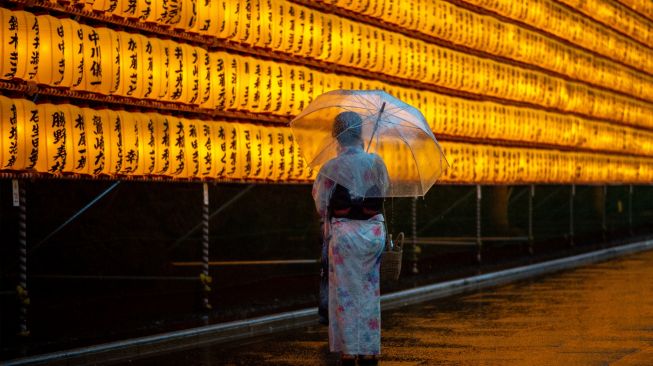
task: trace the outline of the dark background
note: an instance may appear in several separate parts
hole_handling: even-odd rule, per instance
[[[202,267],[175,267],[174,262],[201,261],[201,230],[192,231],[202,220],[202,183],[138,182],[123,181],[79,217],[44,241],[54,230],[116,182],[111,181],[58,179],[23,181],[27,189],[28,285],[31,302],[28,311],[29,338],[17,337],[19,307],[15,290],[18,280],[18,208],[12,206],[11,180],[1,179],[0,188],[0,360],[230,320],[307,307],[316,306],[319,264],[210,266],[213,282],[210,300],[214,310],[201,309],[202,291],[198,276]],[[536,186],[533,201],[533,256],[526,241],[501,240],[484,242],[481,265],[476,262],[476,246],[420,245],[416,251],[408,244],[404,257],[404,270],[400,281],[383,288],[385,292],[567,255],[649,236],[653,219],[653,186],[634,186],[632,200],[632,227],[629,223],[629,186],[607,186],[607,196],[603,200],[603,186],[577,186],[574,200],[575,246],[569,244],[570,185]],[[318,219],[314,211],[309,185],[256,185],[210,220],[210,261],[319,259],[320,250]],[[476,186],[467,185],[435,185],[425,198],[416,199],[418,237],[476,236]],[[483,186],[481,227],[483,236],[504,237],[528,236],[528,186]],[[409,240],[412,236],[412,199],[386,199],[386,214],[390,232],[405,231]],[[246,184],[210,184],[210,210],[211,214],[250,186]],[[602,229],[604,207],[607,231]]]

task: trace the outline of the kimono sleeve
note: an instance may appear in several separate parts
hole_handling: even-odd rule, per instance
[[[315,202],[317,212],[324,220],[327,216],[328,212],[328,204],[335,185],[334,181],[328,177],[325,173],[325,169],[328,169],[328,164],[321,169],[316,178],[313,185],[312,191],[312,195]]]

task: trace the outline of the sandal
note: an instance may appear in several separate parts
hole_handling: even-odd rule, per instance
[[[378,358],[374,355],[359,355],[358,358],[358,364],[361,365],[378,365]]]

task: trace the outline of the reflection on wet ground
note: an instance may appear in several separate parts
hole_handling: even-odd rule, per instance
[[[382,353],[380,365],[642,365],[653,365],[653,251],[545,277],[534,281],[514,284],[467,295],[399,309],[383,313]],[[131,361],[134,365],[335,365],[337,357],[328,352],[326,328],[316,326],[232,346],[218,345]]]

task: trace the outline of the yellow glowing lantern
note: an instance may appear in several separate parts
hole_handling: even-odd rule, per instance
[[[84,40],[84,33],[81,25],[78,23],[70,19],[61,19],[61,22],[65,38],[65,46],[64,50],[65,58],[65,70],[61,86],[69,87],[73,89],[77,89],[84,86],[84,52],[83,48]]]
[[[18,107],[16,101],[0,95],[0,170],[19,170],[24,169],[25,165],[26,150],[25,127],[25,116],[23,109]]]
[[[89,174],[89,157],[88,152],[89,150],[87,134],[88,130],[84,110],[73,105],[61,105],[60,107],[65,111],[65,115],[67,119],[66,124],[70,129],[67,132],[66,143],[68,154],[66,167],[66,171],[81,174]]]
[[[109,170],[108,157],[110,149],[109,133],[108,129],[109,123],[109,116],[106,110],[95,110],[88,108],[82,108],[85,122],[87,125],[87,157],[89,173],[93,175],[108,174]]]
[[[140,166],[142,157],[141,142],[140,120],[136,115],[138,114],[122,111],[117,112],[120,117],[120,133],[122,153],[122,162],[120,171],[120,174],[134,175],[143,170]]]
[[[124,18],[134,20],[139,19],[142,15],[144,11],[143,7],[149,7],[146,1],[138,0],[119,0],[120,2],[119,9],[121,10],[115,14]]]
[[[186,64],[187,58],[185,55],[188,50],[184,45],[168,41],[166,42],[170,42],[169,47],[169,75],[167,100],[172,101],[185,102],[188,94],[188,79],[189,77],[187,69],[188,65]]]
[[[265,179],[265,159],[264,157],[266,153],[264,143],[264,129],[260,126],[252,125],[251,129],[252,137],[251,161],[252,167],[250,177],[254,179]]]
[[[184,120],[182,118],[174,117],[168,117],[169,121],[170,135],[170,167],[169,174],[174,177],[179,178],[186,178],[188,175],[188,165],[186,161],[186,142],[188,130]]]
[[[65,52],[65,42],[63,26],[60,20],[54,17],[48,15],[38,16],[39,30],[41,36],[38,68],[35,80],[40,84],[51,85],[60,85],[63,79],[66,65]]]
[[[166,116],[154,113],[150,113],[149,116],[153,123],[155,150],[155,165],[154,174],[158,175],[169,176],[171,167],[171,147],[172,125],[173,119]],[[152,150],[151,141],[148,137],[148,150],[147,155],[151,157]],[[148,134],[153,129],[148,126]]]
[[[224,65],[225,63],[225,109],[229,110],[236,109],[239,99],[238,83],[240,79],[238,73],[239,67],[239,59],[242,65],[242,58],[229,54],[225,54]]]
[[[233,39],[238,42],[253,44],[250,39],[257,37],[254,25],[258,18],[258,14],[255,13],[257,0],[240,0],[239,15],[236,32]]]
[[[184,120],[184,124],[186,129],[185,148],[185,153],[187,169],[187,176],[190,178],[195,178],[200,177],[200,166],[201,162],[200,153],[201,153],[200,148],[201,121],[197,120]]]
[[[198,60],[196,64],[199,68],[198,81],[198,88],[199,90],[198,99],[195,104],[205,108],[210,103],[212,95],[211,79],[212,69],[215,65],[212,61],[211,54],[202,48],[194,48],[197,53]]]
[[[242,164],[239,158],[239,150],[244,143],[239,138],[239,131],[237,123],[227,123],[224,128],[227,143],[226,150],[227,151],[226,158],[226,178],[238,179],[242,178]]]
[[[157,149],[157,121],[156,121],[158,114],[152,113],[142,113],[140,117],[141,119],[141,131],[142,163],[139,165],[143,168],[140,174],[147,175],[156,175]]]
[[[255,91],[251,88],[252,84],[251,79],[254,79],[253,70],[253,64],[255,61],[251,58],[237,57],[237,74],[236,87],[237,97],[233,108],[239,110],[246,110],[254,92]]]
[[[144,43],[146,43],[145,37],[140,35],[123,32],[118,32],[120,40],[120,82],[119,87],[115,93],[124,96],[137,98],[141,98],[143,93],[145,78],[145,56]]]
[[[260,111],[262,102],[261,100],[262,90],[264,90],[264,85],[262,85],[263,75],[263,62],[258,60],[252,59],[249,65],[249,74],[247,90],[248,92],[248,97],[246,103],[241,104],[242,109],[253,112]]]
[[[71,143],[70,129],[66,127],[68,123],[64,109],[57,105],[49,104],[40,104],[37,106],[41,125],[44,127],[45,137],[45,142],[39,150],[39,160],[44,157],[45,167],[44,172],[55,174],[59,174],[67,170],[67,162],[69,158],[67,147]]]
[[[10,70],[14,70],[14,61],[15,63],[15,73],[14,77],[26,80],[33,80],[36,76],[38,66],[40,42],[40,34],[38,21],[36,16],[30,13],[23,11],[17,11],[13,12],[14,18],[10,17],[9,24],[9,29],[14,28],[19,30],[15,33],[11,32],[7,33],[12,37],[17,36],[17,38],[12,38],[9,42],[5,44],[8,52],[3,55],[9,60]]]
[[[238,162],[239,178],[247,179],[252,177],[254,172],[253,161],[253,149],[255,145],[254,140],[255,138],[254,125],[245,123],[235,123],[237,130],[238,150]]]
[[[198,128],[199,160],[199,169],[198,176],[201,178],[214,178],[217,173],[217,164],[216,160],[217,154],[217,146],[215,142],[213,129],[215,125],[212,121],[197,121]]]
[[[108,173],[112,175],[117,175],[122,174],[124,161],[125,151],[123,131],[123,117],[120,112],[112,110],[106,110],[107,116],[106,122],[103,127],[105,134],[105,141],[106,161]]]
[[[227,92],[227,83],[228,73],[227,75],[228,54],[224,52],[213,52],[211,57],[215,59],[215,70],[213,78],[215,80],[212,84],[212,89],[214,90],[212,100],[214,101],[208,105],[219,110],[226,110]]]
[[[197,18],[191,30],[190,31],[194,33],[207,34],[211,26],[213,13],[212,12],[216,7],[217,2],[209,0],[197,0]],[[215,3],[216,5],[212,5]]]
[[[160,77],[161,47],[158,39],[154,38],[145,38],[142,45],[143,49],[142,55],[143,59],[143,71],[141,75],[143,82],[143,89],[142,96],[143,98],[154,99],[158,96],[161,82]],[[155,79],[155,64],[157,64],[158,77]]]
[[[187,96],[186,103],[196,105],[200,104],[200,95],[202,91],[200,88],[201,68],[204,61],[201,57],[200,48],[185,45],[186,49],[186,54],[185,52],[187,66],[186,71],[188,73]]]
[[[290,151],[292,151],[284,128],[273,127],[275,142],[275,157],[276,173],[275,180],[280,181],[288,179],[292,169]]]
[[[275,79],[273,75],[273,71],[275,66],[273,62],[267,61],[262,62],[261,97],[261,101],[259,105],[260,109],[257,111],[269,113],[273,111],[273,101],[275,97],[274,93],[274,89]]]
[[[120,61],[120,39],[118,33],[106,28],[94,28],[82,25],[82,29],[84,34],[84,55],[85,83],[87,91],[96,92],[107,95],[114,93],[118,90],[121,82]]]
[[[214,147],[215,154],[213,160],[214,167],[211,168],[214,170],[213,176],[216,178],[222,179],[227,176],[227,172],[228,164],[227,165],[229,151],[228,148],[229,141],[228,140],[227,129],[228,123],[224,122],[212,122],[212,143]]]
[[[271,104],[271,108],[268,112],[275,114],[283,114],[282,110],[284,93],[285,82],[284,77],[284,66],[280,64],[272,64],[271,76],[272,80]]]
[[[240,1],[222,0],[218,0],[220,4],[222,18],[217,18],[222,20],[222,24],[220,25],[220,29],[216,35],[219,39],[229,39],[233,37],[235,33],[236,28],[238,21],[240,6]]]
[[[1,33],[0,41],[1,40],[0,50],[3,56],[0,62],[0,79],[11,79],[15,77],[18,69],[19,59],[19,30],[18,17],[11,11],[0,7]]]
[[[258,0],[259,6],[259,15],[258,22],[256,22],[259,32],[259,36],[257,40],[256,45],[260,47],[267,48],[269,47],[272,41],[272,36],[273,8],[273,0]]]
[[[211,52],[207,52],[204,57],[205,57],[204,64],[201,69],[200,78],[200,88],[202,96],[200,107],[211,110],[215,109],[219,105],[220,91],[221,87],[220,86],[221,82],[224,83],[224,67],[223,60],[220,59],[219,53]]]
[[[276,168],[275,160],[276,150],[276,141],[274,133],[273,127],[264,127],[260,127],[262,140],[263,156],[263,174],[262,178],[266,180],[273,180],[275,176]]]
[[[271,13],[272,17],[271,32],[271,43],[269,46],[269,48],[277,50],[281,49],[281,46],[284,41],[284,37],[287,33],[284,28],[288,22],[287,21],[287,8],[285,3],[280,1],[271,1]]]

